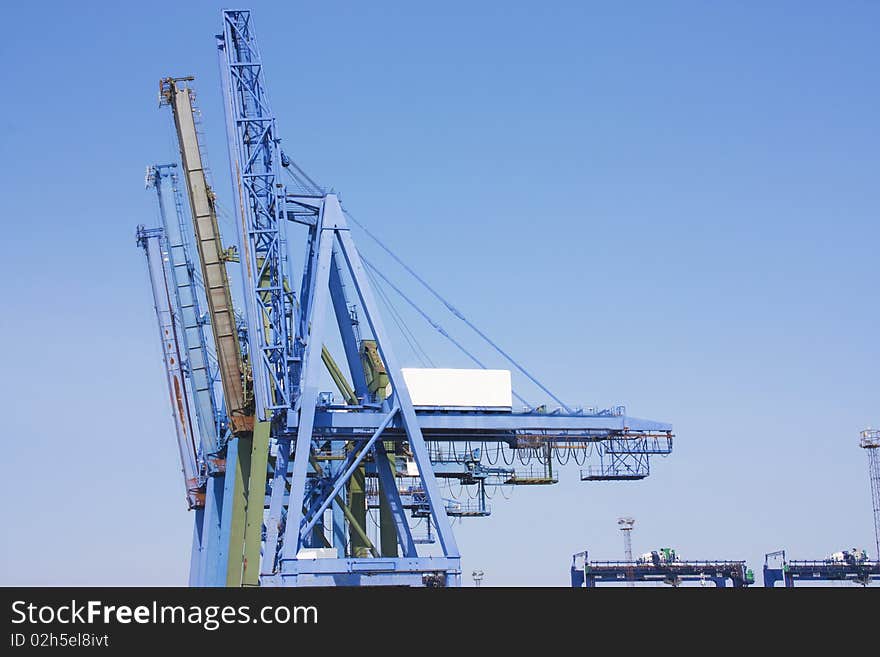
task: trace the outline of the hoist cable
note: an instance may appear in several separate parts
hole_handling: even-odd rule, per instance
[[[361,259],[365,266],[377,275],[414,309],[418,312],[421,317],[426,321],[438,332],[448,340],[476,364],[483,369],[487,369],[486,365],[484,364],[453,337],[440,325],[424,311],[398,287],[393,283],[376,267],[361,255]],[[525,399],[514,390],[512,390],[512,394],[521,402],[527,406],[532,407]]]
[[[467,318],[410,267],[404,262],[388,247],[363,225],[359,222],[349,213],[345,212],[347,217],[358,226],[390,256],[436,298],[455,316],[463,322],[514,366],[523,374],[562,407],[568,413],[574,412],[544,385],[521,365],[509,354],[498,345],[487,335]]]

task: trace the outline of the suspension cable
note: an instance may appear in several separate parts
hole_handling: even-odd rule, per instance
[[[326,191],[309,176],[305,172],[295,161],[289,158],[286,154],[282,152],[282,167],[295,182],[304,190],[317,195],[323,195]],[[305,183],[290,169],[291,167],[307,182]]]
[[[367,269],[367,274],[377,291],[380,298],[385,304],[393,321],[400,331],[416,357],[426,368],[430,362],[431,368],[435,366],[412,332],[409,328],[405,321],[384,290],[377,282],[372,272]]]
[[[456,340],[441,326],[426,313],[399,288],[395,285],[376,267],[361,255],[361,259],[364,264],[377,275],[396,292],[413,308],[436,330],[480,367],[483,369],[488,369],[481,361]],[[512,394],[521,402],[530,408],[533,406],[514,390],[512,390]]]
[[[555,401],[568,413],[574,412],[544,385],[530,373],[511,356],[498,345],[486,334],[476,326],[420,276],[362,224],[355,219],[351,214],[343,210],[348,218],[359,227],[389,255],[445,306],[455,316],[462,321],[475,332],[530,380]]]

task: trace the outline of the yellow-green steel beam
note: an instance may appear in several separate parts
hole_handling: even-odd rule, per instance
[[[397,528],[388,499],[388,494],[380,482],[379,487],[380,513],[380,545],[382,557],[398,557],[398,535]],[[385,457],[388,461],[396,485],[395,443],[391,442],[385,442]],[[377,458],[381,458],[377,453]]]
[[[356,405],[358,401],[353,389],[325,345],[322,348],[322,359],[339,391],[343,396],[347,404],[352,405]]]
[[[248,486],[250,475],[252,441],[251,437],[240,436],[230,441],[229,448],[237,450],[236,454],[234,472],[226,472],[226,478],[232,477],[234,486],[231,500],[232,508],[230,517],[229,541],[226,580],[226,587],[241,587],[242,581],[246,519]]]
[[[253,431],[253,410],[245,388],[240,345],[226,266],[227,252],[223,247],[216,214],[214,194],[207,181],[203,165],[195,120],[191,90],[187,85],[177,83],[186,81],[166,78],[162,86],[164,98],[172,108],[185,180],[205,289],[224,397],[232,430],[237,435]]]
[[[256,422],[251,445],[248,490],[246,504],[246,518],[244,534],[244,554],[242,566],[242,586],[259,586],[260,557],[264,504],[266,489],[271,422]]]
[[[341,495],[337,495],[334,499],[335,503],[340,507],[349,523],[349,528],[357,538],[360,544],[366,547],[367,551],[374,557],[379,557],[380,553],[369,538],[364,528],[366,526],[360,522],[353,513],[350,507],[346,504]],[[310,463],[317,473],[319,477],[323,477],[323,471],[314,454],[310,454]],[[325,546],[330,547],[329,543]],[[323,537],[326,543],[326,537]]]

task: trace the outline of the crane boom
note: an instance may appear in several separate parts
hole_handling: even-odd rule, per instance
[[[192,418],[189,386],[183,374],[181,352],[171,295],[169,291],[167,265],[164,232],[162,228],[147,229],[143,226],[137,226],[137,243],[144,249],[148,264],[156,314],[163,347],[163,356],[175,428],[185,482],[188,508],[203,508],[205,496],[202,490],[194,425]]]
[[[286,265],[285,226],[287,215],[285,186],[281,177],[282,155],[274,117],[269,106],[263,81],[262,64],[250,27],[250,12],[224,12],[224,34],[218,36],[232,178],[239,221],[238,229],[242,252],[245,300],[244,305],[249,327],[249,352],[253,373],[253,383],[257,417],[261,420],[271,420],[295,406],[304,344],[295,333],[294,319],[307,313],[304,308],[297,314],[296,299],[285,291]]]
[[[185,357],[183,364],[191,388],[194,404],[195,417],[201,442],[202,453],[210,470],[214,469],[215,459],[211,456],[219,451],[218,405],[214,390],[214,381],[210,364],[213,352],[207,341],[200,304],[201,283],[196,276],[177,184],[176,164],[154,164],[147,169],[147,187],[155,189],[168,259],[166,268],[170,294],[179,319],[180,329],[180,350]],[[166,191],[162,179],[170,179],[175,221],[171,219],[166,211],[165,203]]]
[[[245,389],[240,345],[226,266],[229,255],[222,245],[212,191],[205,175],[196,128],[191,91],[183,82],[193,78],[164,78],[160,84],[160,98],[171,106],[178,138],[183,169],[196,237],[196,241],[208,305],[227,413],[234,434],[253,432],[253,409]]]

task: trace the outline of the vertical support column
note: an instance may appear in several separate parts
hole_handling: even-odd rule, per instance
[[[382,444],[377,444],[376,457],[377,470],[388,471],[388,477],[379,477],[380,531],[380,548],[382,557],[398,557],[398,533],[394,515],[389,501],[392,495],[398,493],[395,475],[396,469],[394,458],[394,442],[387,442]],[[380,445],[382,449],[378,449]]]
[[[583,569],[577,568],[574,562],[571,567],[570,572],[571,586],[574,588],[580,588],[584,587],[584,582],[585,578]]]
[[[203,586],[200,580],[201,574],[201,563],[204,557],[205,546],[204,541],[204,509],[195,509],[193,514],[194,518],[194,525],[188,585],[191,587]]]
[[[228,441],[227,448],[225,485],[221,529],[221,547],[223,557],[218,565],[224,570],[223,580],[228,587],[241,587],[243,564],[247,501],[247,487],[250,471],[250,462],[252,439],[235,436]]]
[[[365,488],[365,471],[363,467],[358,467],[352,475],[348,486],[349,504],[353,516],[362,527],[367,528],[367,502]],[[364,537],[359,536],[356,532],[351,534],[351,556],[358,558],[368,557],[370,554],[368,545]]]
[[[291,447],[290,438],[280,437],[275,441],[276,449],[276,458],[271,490],[269,513],[266,523],[266,539],[260,569],[263,578],[269,578],[274,574],[278,549],[278,544],[287,485],[287,472]]]
[[[265,501],[269,444],[271,422],[256,422],[253,435],[250,456],[250,463],[246,504],[244,538],[244,554],[242,568],[242,586],[259,586],[260,552]]]
[[[340,270],[341,262],[337,246],[334,241],[332,252],[331,264],[328,282],[331,300],[355,394],[358,399],[364,400],[368,394],[366,381],[360,357],[359,348]],[[341,495],[347,495],[346,502],[352,515],[363,529],[367,526],[367,511],[365,489],[365,473],[363,468],[359,468],[353,475],[349,484]],[[368,541],[362,538],[360,532],[350,532],[350,556],[359,557],[369,556],[371,547]],[[347,543],[343,524],[335,531],[338,536],[340,557],[346,556]],[[338,522],[343,523],[344,513],[338,505],[334,505],[334,525]]]
[[[225,566],[223,566],[224,578],[219,578],[220,567],[219,562],[223,552],[220,547],[222,506],[225,479],[225,475],[219,473],[208,477],[206,485],[206,493],[203,526],[203,535],[204,547],[203,556],[200,566],[200,586],[221,586],[225,584]]]
[[[398,557],[397,546],[398,539],[403,549],[404,556],[411,558],[417,557],[417,551],[399,493],[392,463],[393,453],[388,455],[385,445],[379,441],[376,445],[376,460],[380,486],[380,494],[387,509],[387,515],[382,518],[381,550],[383,556]],[[386,533],[385,525],[390,525],[395,531]],[[393,548],[388,544],[393,537],[394,543]]]
[[[340,491],[338,498],[338,502],[332,506],[333,531],[333,545],[337,550],[338,557],[343,559],[346,555],[347,543],[347,536],[343,506],[347,504],[346,496],[346,487]],[[341,441],[333,441],[331,444],[331,456],[341,458],[343,454],[343,446],[345,444]],[[337,462],[331,461],[328,465],[327,471],[331,479],[335,477],[339,471]]]

